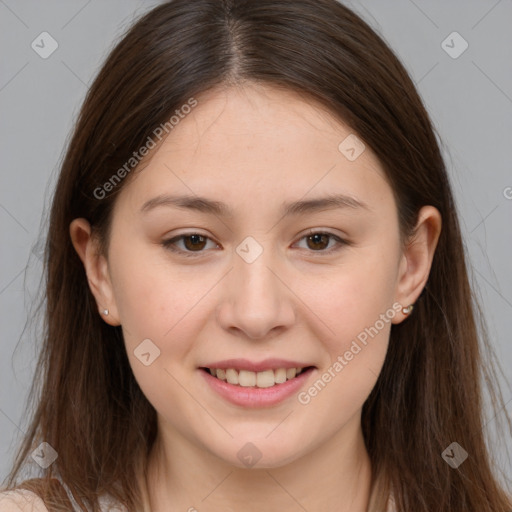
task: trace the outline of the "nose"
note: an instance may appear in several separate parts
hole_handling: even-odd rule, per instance
[[[287,285],[284,273],[271,257],[267,257],[272,251],[265,249],[256,260],[249,263],[234,253],[234,267],[226,277],[227,281],[224,283],[222,301],[217,311],[218,321],[225,330],[242,332],[247,338],[255,340],[267,338],[290,327],[295,321],[295,311],[293,305],[294,294]]]

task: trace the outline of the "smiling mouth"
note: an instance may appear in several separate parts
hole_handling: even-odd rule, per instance
[[[220,380],[239,387],[246,387],[267,388],[277,386],[295,378],[302,374],[312,370],[313,366],[299,368],[279,368],[274,370],[270,369],[258,372],[243,370],[239,370],[232,368],[225,369],[207,368],[200,368],[204,371],[209,373],[214,377]]]

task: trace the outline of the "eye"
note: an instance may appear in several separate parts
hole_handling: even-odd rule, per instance
[[[299,240],[306,240],[307,248],[314,252],[326,254],[339,250],[343,245],[349,245],[349,243],[333,233],[321,231],[311,231]],[[334,243],[329,247],[331,240]]]
[[[207,241],[213,242],[206,236],[196,233],[186,233],[162,242],[162,245],[173,252],[180,253],[185,256],[195,257],[197,253],[201,253],[207,244]],[[183,242],[185,249],[177,248],[177,242]]]
[[[204,250],[208,242],[212,242],[216,245],[211,239],[198,233],[186,233],[162,242],[162,245],[169,250],[187,257],[192,257],[199,256]],[[311,231],[306,235],[301,237],[300,241],[306,239],[307,248],[314,252],[326,254],[339,250],[342,246],[349,245],[349,242],[330,232],[318,231]],[[179,248],[177,244],[183,241],[183,248]],[[331,241],[335,242],[329,247]]]

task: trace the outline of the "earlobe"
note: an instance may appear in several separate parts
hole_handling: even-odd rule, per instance
[[[434,206],[423,206],[418,214],[418,219],[413,235],[404,248],[399,271],[396,294],[396,299],[403,307],[402,311],[403,315],[398,315],[393,323],[399,323],[413,312],[410,306],[414,304],[423,290],[427,282],[441,231],[442,221],[439,211]]]
[[[106,258],[99,252],[99,245],[93,235],[91,227],[88,221],[83,218],[73,219],[70,225],[70,236],[74,247],[84,266],[90,289],[95,298],[98,308],[98,312],[106,323],[115,326],[120,325],[119,318],[115,301]]]

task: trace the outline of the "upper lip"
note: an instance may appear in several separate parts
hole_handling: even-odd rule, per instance
[[[266,370],[276,370],[282,368],[286,369],[291,368],[304,368],[312,365],[294,361],[273,358],[264,360],[259,362],[249,361],[250,360],[239,358],[241,359],[229,359],[206,364],[202,367],[216,369],[230,369],[245,370],[255,372],[260,372]]]

